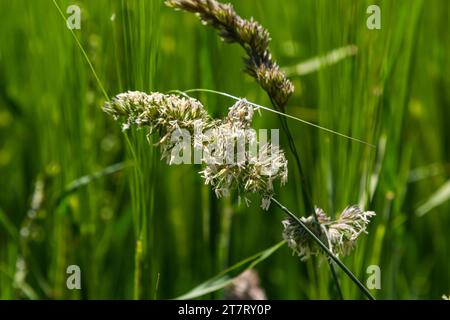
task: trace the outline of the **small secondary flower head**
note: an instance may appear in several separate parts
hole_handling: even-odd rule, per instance
[[[293,251],[293,252],[299,256],[301,260],[306,260],[311,256],[319,254],[321,250],[319,246],[301,226],[292,218],[289,218],[282,221],[284,229],[283,234],[283,238],[287,241],[288,245]],[[325,228],[325,224],[330,222],[330,218],[326,215],[322,209],[316,207],[315,211],[318,222],[318,224],[312,215],[307,217],[301,217],[300,220],[324,243],[328,242],[324,228]]]
[[[305,225],[335,254],[344,256],[348,255],[355,246],[357,239],[361,233],[367,233],[366,229],[371,217],[376,216],[375,212],[362,210],[357,206],[346,207],[337,220],[333,221],[328,217],[322,209],[316,208],[317,223],[313,216],[300,218]],[[320,247],[302,227],[294,220],[290,218],[282,221],[284,229],[283,233],[283,237],[287,242],[290,247],[303,261],[314,255],[319,255],[321,251]]]

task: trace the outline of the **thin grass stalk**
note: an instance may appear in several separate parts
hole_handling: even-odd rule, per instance
[[[312,212],[312,214],[316,223],[319,223],[315,210],[312,199],[311,192],[311,186],[304,173],[299,155],[291,132],[288,125],[286,118],[278,115],[279,120],[283,130],[288,140],[288,145],[290,150],[294,157],[297,168],[299,174],[299,178],[300,182],[303,201],[306,212]],[[342,294],[338,278],[335,271],[331,261],[328,261],[331,271],[333,279],[336,289],[339,293],[339,294],[342,301]],[[278,107],[273,99],[268,92],[267,93],[274,108],[278,111],[282,112],[282,109]],[[320,228],[318,232],[322,232]],[[314,270],[315,274],[317,272]],[[317,273],[315,276],[317,277]]]
[[[133,300],[139,300],[140,298],[140,289],[141,275],[141,271],[142,251],[143,253],[142,246],[142,241],[143,240],[139,239],[136,241],[135,252],[135,259],[134,276]]]
[[[299,173],[302,193],[305,209],[308,212],[312,212],[317,222],[317,219],[311,195],[311,187],[302,168],[301,160],[299,155],[291,132],[288,125],[286,118],[278,115],[279,120],[283,130],[288,140],[288,144],[291,151],[294,157],[297,168]],[[269,94],[269,97],[273,106],[276,110],[280,111],[275,102]]]
[[[86,52],[78,38],[73,30],[74,29],[69,28],[70,31],[77,44],[85,59],[88,64],[90,69],[93,74],[100,89],[107,101],[110,101],[107,93],[93,65]],[[67,19],[60,7],[57,3],[56,0],[53,0],[53,2],[61,16],[64,21]]]
[[[335,284],[337,293],[340,300],[344,300],[344,299],[338,276],[334,265],[331,261],[329,261],[329,265],[332,276]]]
[[[249,101],[247,103],[257,108],[274,113],[283,117],[291,119],[313,127],[331,134],[333,134],[349,140],[363,144],[372,148],[376,148],[376,146],[363,140],[347,135],[341,133],[337,131],[318,125],[314,123],[291,115],[284,112],[280,111]],[[209,89],[195,88],[182,91],[178,90],[169,90],[166,94],[175,93],[188,97],[187,93],[192,92],[207,92],[216,94],[224,96],[238,101],[242,99],[227,93],[215,90]]]

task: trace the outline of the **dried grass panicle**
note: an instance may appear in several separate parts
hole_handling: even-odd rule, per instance
[[[337,255],[347,256],[356,245],[357,239],[361,233],[367,233],[366,229],[371,217],[375,216],[375,212],[361,210],[357,205],[345,208],[336,221],[332,221],[321,208],[316,208],[317,223],[312,215],[307,218],[302,217],[301,220],[324,244],[327,244],[330,250]],[[318,245],[297,222],[290,218],[282,221],[284,228],[283,237],[287,242],[290,247],[303,261],[314,255],[319,255],[322,251]]]
[[[294,90],[294,86],[279,69],[278,65],[272,58],[269,48],[270,37],[269,32],[256,21],[252,19],[248,20],[241,18],[235,11],[231,4],[225,4],[212,0],[167,0],[166,5],[174,8],[196,13],[202,21],[202,22],[215,28],[219,31],[220,36],[227,42],[240,44],[245,50],[247,55],[245,59],[245,71],[257,80],[261,86],[268,94],[274,102],[277,107],[283,109]]]

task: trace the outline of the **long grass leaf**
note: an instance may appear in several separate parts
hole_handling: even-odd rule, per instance
[[[63,191],[57,198],[57,204],[61,203],[64,198],[90,183],[95,180],[101,178],[105,176],[110,175],[122,170],[127,167],[131,166],[131,163],[121,162],[108,166],[103,169],[92,174],[83,176],[78,178],[67,185]]]
[[[8,217],[4,211],[0,208],[0,226],[4,226],[3,227],[10,236],[15,240],[19,239],[19,232],[17,229]]]
[[[202,296],[216,291],[222,289],[228,285],[238,276],[243,272],[254,267],[258,264],[263,261],[269,257],[286,243],[282,241],[271,247],[245,259],[239,262],[210,279],[197,286],[188,292],[174,299],[183,300],[194,299]]]
[[[282,68],[282,69],[286,74],[288,76],[292,76],[296,75],[301,76],[309,74],[318,71],[323,68],[335,64],[344,59],[348,57],[353,56],[357,54],[357,46],[353,45],[349,45],[344,47],[338,48],[322,56],[314,57],[298,64],[293,66]]]
[[[69,29],[77,44],[88,64],[103,94],[107,101],[109,101],[109,97],[97,73],[94,68],[92,63],[87,54],[81,43],[75,33],[72,29]],[[66,18],[63,12],[57,3],[56,0],[53,0],[53,2],[60,14],[64,21],[66,21]]]
[[[422,216],[424,215],[436,207],[437,207],[449,200],[450,200],[450,180],[449,180],[441,186],[426,202],[419,207],[416,211],[417,216]]]

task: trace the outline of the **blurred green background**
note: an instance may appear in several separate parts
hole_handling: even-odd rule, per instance
[[[200,166],[167,166],[160,158],[159,150],[147,144],[144,130],[128,132],[128,143],[119,125],[101,111],[105,98],[79,47],[52,0],[0,1],[0,298],[81,299],[120,298],[175,298],[228,267],[281,241],[283,215],[274,205],[269,212],[261,211],[257,197],[249,207],[238,205],[236,196],[218,200],[199,175]],[[293,121],[289,122],[305,171],[312,183],[314,203],[333,215],[354,202],[378,213],[369,226],[369,234],[360,237],[356,250],[342,261],[366,284],[368,265],[377,264],[381,269],[381,289],[371,291],[379,299],[439,299],[450,291],[449,243],[450,211],[450,2],[445,0],[377,1],[326,0],[232,1],[238,14],[246,18],[254,17],[272,33],[271,51],[282,67],[289,67],[347,45],[356,45],[357,54],[307,75],[290,75],[297,88],[285,111],[290,114],[377,145],[374,149]],[[203,26],[194,15],[175,11],[154,0],[57,1],[63,12],[72,3],[81,7],[81,30],[73,30],[109,96],[128,90],[165,91],[174,89],[205,88],[223,91],[269,107],[267,96],[250,77],[242,74],[242,48],[222,42],[211,28]],[[335,299],[328,266],[316,260],[301,262],[285,245],[255,267],[269,299]],[[279,138],[290,159],[289,183],[277,192],[278,199],[298,215],[303,216],[298,177],[284,134]],[[215,117],[224,116],[233,101],[215,94],[195,94]],[[82,290],[66,289],[66,267],[75,264],[81,267]],[[382,30],[367,30],[367,7],[372,4],[380,5]],[[277,117],[265,111],[255,119],[255,128],[280,128]],[[339,270],[344,298],[364,298],[353,283]],[[202,297],[222,298],[221,290]]]

